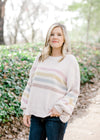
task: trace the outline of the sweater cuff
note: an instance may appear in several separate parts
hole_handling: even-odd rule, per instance
[[[31,115],[27,112],[26,108],[24,111],[23,109],[23,115]]]
[[[63,112],[63,110],[61,109],[62,108],[57,105],[55,105],[54,107],[61,115]]]

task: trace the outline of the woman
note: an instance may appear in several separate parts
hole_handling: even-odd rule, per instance
[[[58,23],[54,23],[49,29],[46,37],[45,46],[42,51],[41,55],[37,56],[37,57],[31,69],[28,82],[23,94],[21,102],[21,107],[23,110],[23,121],[26,126],[31,128],[30,129],[29,140],[46,140],[46,136],[49,140],[63,140],[64,135],[67,125],[76,103],[80,90],[80,75],[79,66],[75,57],[71,53],[70,55],[70,50],[68,38],[66,29],[64,25]]]

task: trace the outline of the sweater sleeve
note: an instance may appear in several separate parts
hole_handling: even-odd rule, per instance
[[[72,113],[78,98],[78,96],[80,92],[80,72],[78,63],[75,57],[72,55],[71,59],[69,60],[67,79],[67,91],[66,95],[62,96],[64,97],[62,98],[56,102],[55,106],[54,106],[60,114],[64,114],[71,115]]]
[[[38,60],[40,55],[38,55],[35,60],[29,73],[29,78],[26,86],[22,95],[21,102],[21,107],[19,107],[23,110],[23,114],[28,115],[29,115],[27,109],[28,102],[30,91],[32,79],[33,76],[35,71],[38,64]]]

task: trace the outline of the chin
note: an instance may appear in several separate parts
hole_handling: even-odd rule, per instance
[[[60,48],[60,46],[52,46],[52,48]]]

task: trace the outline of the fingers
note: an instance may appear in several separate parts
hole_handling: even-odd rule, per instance
[[[53,113],[49,116],[54,117],[59,117],[61,115]]]
[[[49,116],[54,117],[58,117],[60,116],[56,114],[52,114]]]
[[[25,126],[30,127],[30,116],[26,115],[24,115],[23,118],[23,122]]]
[[[30,117],[28,117],[28,123],[30,127]]]
[[[60,115],[60,113],[54,108],[49,111],[51,112],[50,115],[52,117],[59,117]]]

